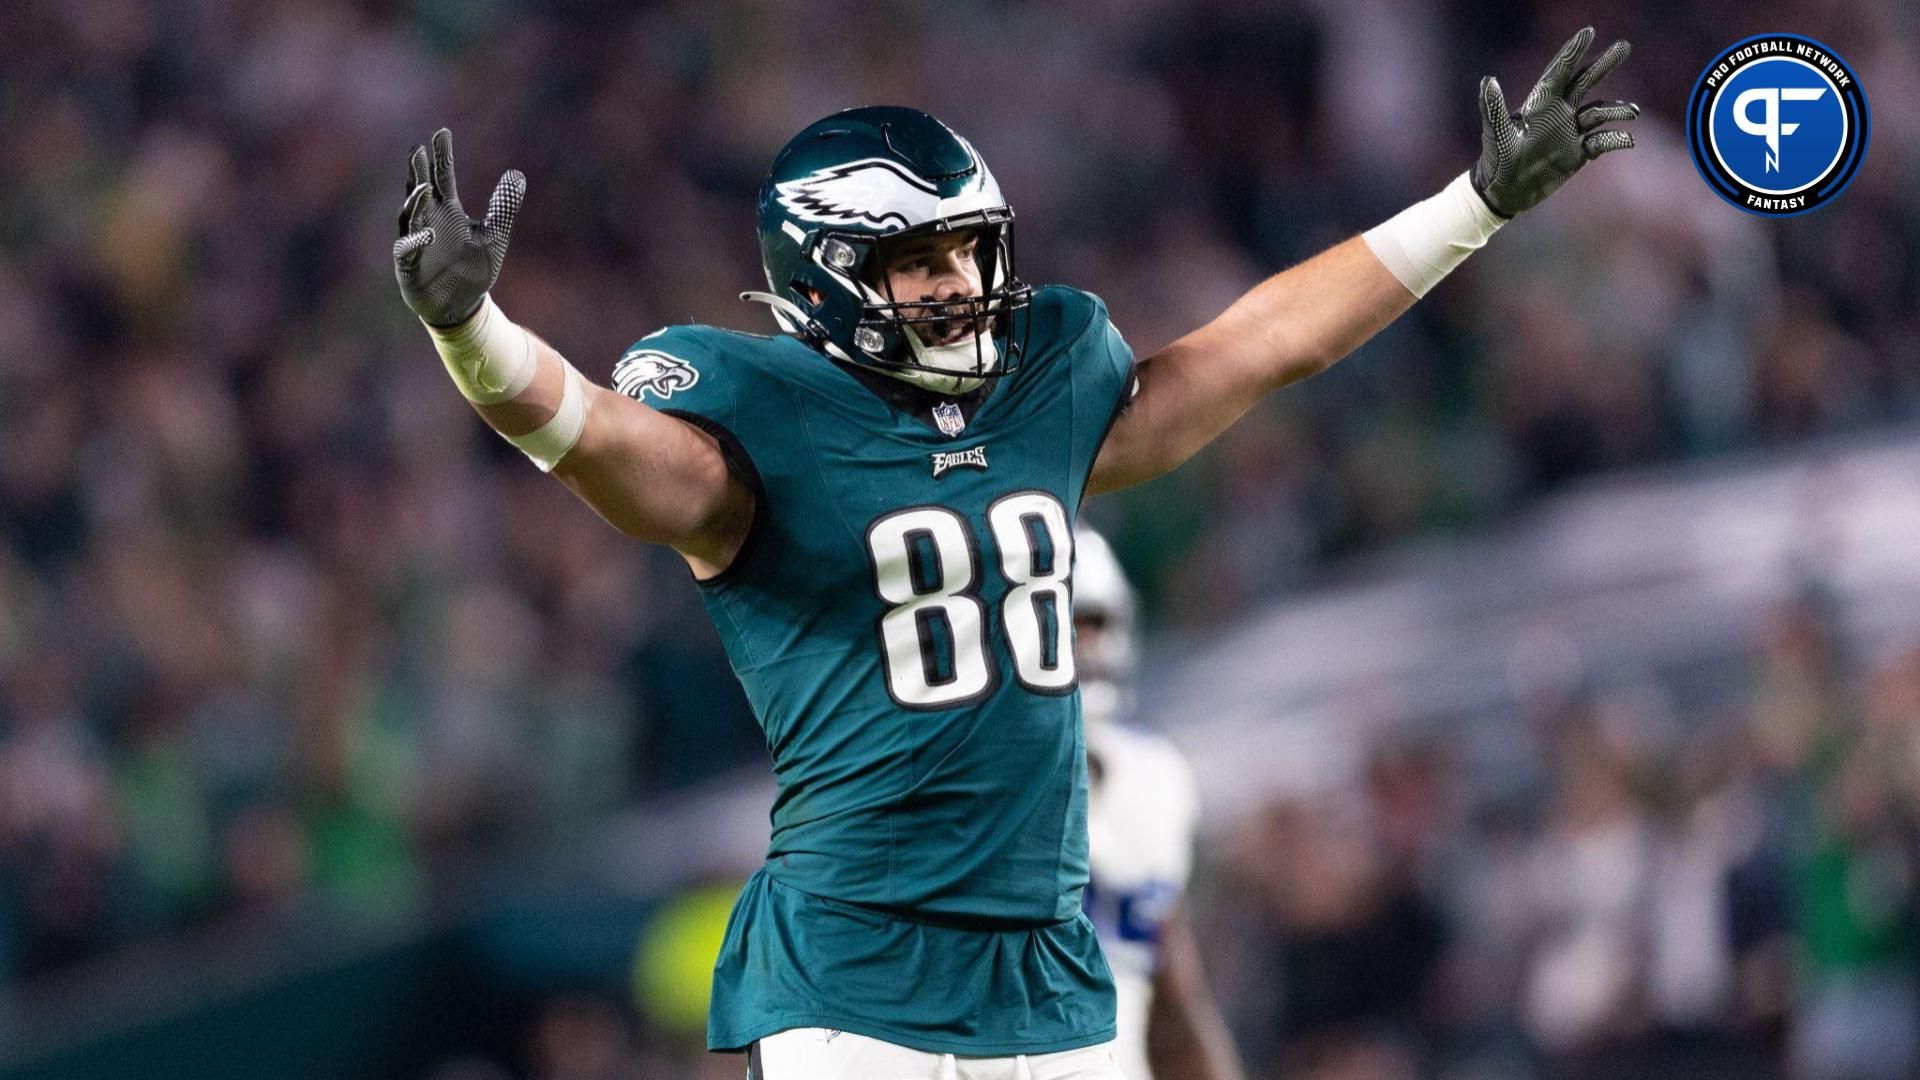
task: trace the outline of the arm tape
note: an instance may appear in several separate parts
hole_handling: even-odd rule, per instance
[[[1361,236],[1387,269],[1416,297],[1421,297],[1483,244],[1506,222],[1491,210],[1472,187],[1470,176],[1464,172],[1436,195],[1410,207]]]
[[[491,404],[509,400],[522,393],[533,380],[536,367],[536,354],[530,334],[506,317],[488,295],[473,317],[453,328],[426,326],[448,372],[464,397],[477,404]]]
[[[584,428],[587,412],[587,393],[584,379],[574,366],[564,360],[564,384],[561,400],[553,416],[542,426],[522,436],[504,436],[531,459],[544,472],[550,472],[577,442]]]
[[[493,404],[517,398],[532,383],[537,367],[537,355],[531,335],[505,316],[488,295],[475,315],[454,329],[427,327],[448,372],[464,397],[476,404]],[[587,392],[582,375],[563,357],[563,393],[553,416],[536,430],[520,435],[503,435],[547,473],[575,446],[584,428],[587,410]]]

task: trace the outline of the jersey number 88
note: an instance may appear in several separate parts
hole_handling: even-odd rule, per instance
[[[976,537],[964,516],[943,506],[920,506],[890,513],[876,520],[866,532],[878,596],[890,606],[879,621],[879,635],[889,693],[901,706],[918,709],[949,708],[989,691],[995,679],[986,654],[988,642],[986,603],[979,596],[982,575]],[[1024,490],[1001,497],[988,507],[987,522],[999,555],[999,569],[1010,587],[999,609],[1017,680],[1029,691],[1063,694],[1074,686],[1068,582],[1072,552],[1072,531],[1063,505],[1049,493]]]

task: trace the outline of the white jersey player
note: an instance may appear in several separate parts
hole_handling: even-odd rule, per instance
[[[1085,908],[1095,926],[1115,979],[1118,1003],[1116,1051],[1127,1080],[1239,1080],[1243,1072],[1202,974],[1198,954],[1182,903],[1191,867],[1198,794],[1191,771],[1177,749],[1166,738],[1116,723],[1126,703],[1136,653],[1133,592],[1110,548],[1096,532],[1076,528],[1073,612],[1076,631],[1075,656],[1082,696],[1089,769],[1089,826],[1091,881],[1085,893]]]

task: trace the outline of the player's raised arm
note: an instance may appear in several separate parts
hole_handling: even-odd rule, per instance
[[[1517,112],[1509,112],[1497,81],[1490,76],[1481,82],[1482,154],[1472,170],[1455,179],[1441,193],[1257,286],[1210,323],[1171,344],[1139,365],[1139,391],[1104,443],[1088,486],[1089,493],[1124,487],[1162,474],[1190,457],[1248,411],[1263,394],[1328,368],[1389,324],[1490,238],[1505,221],[1541,202],[1595,156],[1634,145],[1630,134],[1601,126],[1635,117],[1639,107],[1622,102],[1582,101],[1629,53],[1628,43],[1618,40],[1586,68],[1575,69],[1595,35],[1585,27],[1562,47]]]
[[[409,193],[400,213],[400,237],[392,250],[402,298],[426,326],[456,386],[487,423],[624,533],[677,548],[701,577],[726,567],[746,535],[753,513],[753,493],[731,475],[718,443],[705,432],[587,380],[557,351],[506,317],[488,296],[505,258],[512,225],[527,186],[520,172],[509,171],[494,190],[484,220],[469,220],[458,200],[449,132],[444,128],[434,135],[431,151],[417,146],[409,161]]]

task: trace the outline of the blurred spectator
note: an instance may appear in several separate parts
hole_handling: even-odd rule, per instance
[[[1238,854],[1236,873],[1248,879],[1268,943],[1262,963],[1237,965],[1242,978],[1261,980],[1275,998],[1269,1018],[1240,1018],[1257,1041],[1254,1057],[1285,1061],[1305,1075],[1346,1076],[1363,1061],[1404,1059],[1408,1043],[1431,1023],[1432,978],[1446,940],[1444,922],[1404,867],[1394,862],[1369,805],[1322,797],[1276,802],[1254,826]]]

